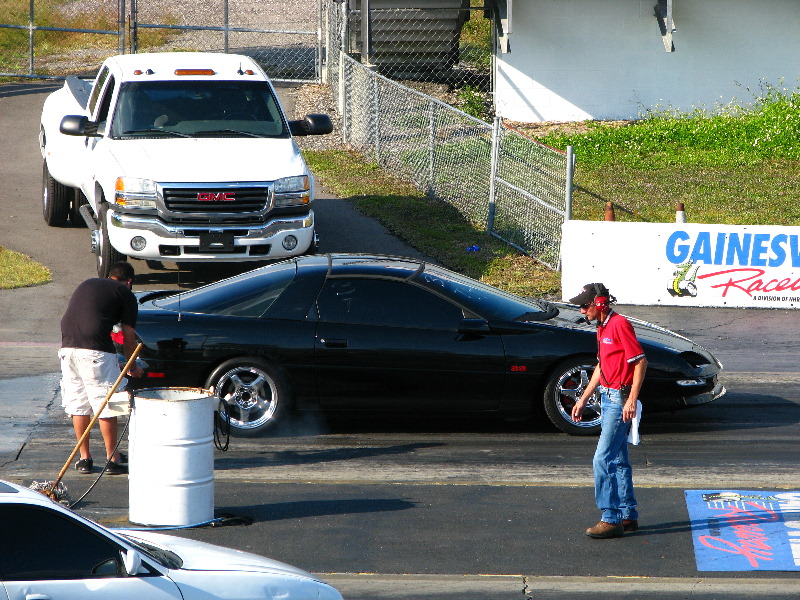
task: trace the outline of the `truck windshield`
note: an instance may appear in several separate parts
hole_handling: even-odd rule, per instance
[[[289,133],[278,103],[269,84],[265,82],[215,81],[186,81],[137,82],[122,84],[111,128],[111,137],[118,139],[183,136],[222,137],[240,136],[245,137],[288,137]]]

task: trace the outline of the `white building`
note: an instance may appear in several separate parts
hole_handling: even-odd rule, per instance
[[[682,110],[727,103],[734,99],[748,104],[764,83],[793,90],[800,82],[800,0],[494,0],[498,11],[498,40],[495,65],[495,108],[498,115],[509,120],[527,122],[638,118],[645,108],[668,107]]]

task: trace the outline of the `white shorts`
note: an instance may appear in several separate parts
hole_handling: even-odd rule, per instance
[[[58,353],[61,365],[62,376],[61,383],[62,406],[68,415],[86,416],[96,413],[104,401],[120,374],[120,368],[116,354],[84,349],[62,348]],[[101,419],[115,416],[106,407],[100,415]],[[122,390],[126,384],[127,380],[123,378],[117,390]]]

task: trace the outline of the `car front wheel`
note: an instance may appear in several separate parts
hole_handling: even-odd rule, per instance
[[[112,245],[109,239],[106,214],[108,209],[106,204],[101,204],[98,222],[99,228],[97,232],[93,232],[97,237],[96,258],[97,272],[99,278],[107,278],[111,269],[116,262],[125,260],[125,256],[116,250]]]
[[[218,366],[206,381],[206,388],[213,388],[217,396],[226,402],[229,421],[232,435],[243,437],[252,437],[257,436],[272,428],[282,420],[288,409],[290,392],[288,384],[279,370],[263,361],[252,358],[237,358],[225,362]]]
[[[594,369],[593,359],[589,358],[573,358],[560,363],[554,370],[546,385],[544,395],[544,409],[551,422],[560,430],[573,435],[597,435],[600,431],[600,422],[601,416],[599,391],[595,391],[587,404],[580,422],[573,421],[571,417],[572,409],[589,383]]]

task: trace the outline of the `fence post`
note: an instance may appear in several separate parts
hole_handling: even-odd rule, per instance
[[[130,46],[132,55],[138,53],[138,4],[137,0],[131,0],[130,30]]]
[[[118,54],[124,54],[126,46],[125,29],[126,31],[126,9],[125,0],[118,0],[118,18],[117,22],[118,30]]]
[[[436,139],[436,105],[432,102],[428,102],[429,110],[429,170],[428,183],[426,195],[429,197],[435,197],[435,161]]]
[[[229,9],[228,0],[223,0],[224,38],[224,53],[227,54],[229,53]]]
[[[376,74],[372,71],[371,76],[371,84],[372,108],[373,116],[372,116],[375,151],[375,160],[377,164],[381,164],[381,138],[380,115],[380,86],[378,78]]]
[[[489,197],[487,225],[487,232],[492,233],[494,226],[496,207],[496,181],[499,159],[500,134],[501,120],[500,116],[495,116],[492,128],[490,169],[489,184]]]
[[[34,64],[34,41],[35,13],[34,0],[30,0],[29,7],[29,57],[29,75],[35,75]]]
[[[347,34],[348,30],[348,20],[349,16],[347,10],[347,2],[341,2],[341,16],[342,22],[340,42],[339,52],[338,95],[338,112],[344,116],[345,110],[345,102],[344,100],[345,86],[344,80],[345,76],[345,62],[344,57],[346,54]]]
[[[315,59],[315,78],[317,83],[327,84],[327,76],[323,74],[323,52],[325,52],[325,46],[323,36],[323,9],[322,0],[317,0],[317,49]]]
[[[573,146],[569,145],[566,150],[567,156],[566,175],[565,198],[565,220],[572,220],[573,183],[575,159]]]
[[[361,62],[368,65],[371,64],[371,46],[372,42],[371,37],[371,13],[369,0],[361,0],[360,4],[361,14]]]

